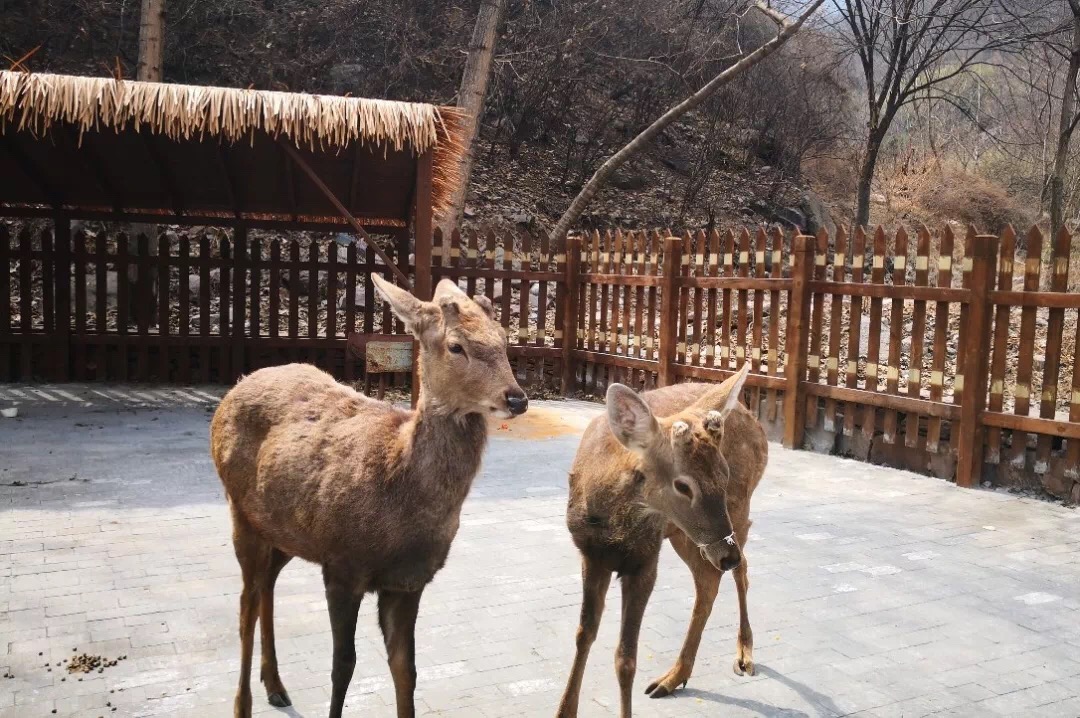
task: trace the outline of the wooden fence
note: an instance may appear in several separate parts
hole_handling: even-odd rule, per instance
[[[997,236],[920,230],[797,237],[762,229],[727,232],[598,232],[558,240],[485,230],[434,236],[432,278],[454,278],[466,291],[490,297],[509,340],[508,352],[519,379],[531,385],[560,384],[563,393],[602,394],[613,381],[644,389],[690,380],[719,381],[750,360],[748,406],[785,441],[955,478],[959,483],[1037,481],[1056,494],[1080,501],[1080,370],[1079,296],[1070,284],[1072,237],[1064,231],[1047,243],[1036,228],[1019,239],[1011,229]],[[70,237],[61,227],[11,234],[0,225],[0,313],[0,380],[64,379],[226,383],[258,367],[296,360],[314,362],[346,380],[360,380],[364,365],[348,352],[348,334],[399,333],[402,329],[374,293],[369,273],[390,274],[389,268],[355,244],[252,238],[239,228],[232,237],[203,234],[160,237],[155,248],[142,236],[133,255],[124,241],[77,233]],[[392,259],[408,266],[406,242],[390,241]]]

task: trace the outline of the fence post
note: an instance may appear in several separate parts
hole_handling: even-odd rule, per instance
[[[232,276],[233,281],[231,322],[232,340],[232,353],[230,382],[237,380],[244,373],[244,337],[246,325],[245,312],[245,269],[248,246],[248,235],[247,228],[241,225],[236,227],[234,231],[233,271]]]
[[[992,235],[976,235],[973,240],[970,282],[971,299],[968,315],[968,341],[957,349],[963,356],[957,360],[963,368],[964,383],[962,388],[960,421],[957,429],[959,434],[956,482],[958,486],[971,488],[979,483],[981,475],[984,429],[981,422],[981,415],[985,408],[987,393],[988,371],[991,358],[991,318],[993,307],[988,294],[992,288],[998,249],[998,238]]]
[[[674,383],[674,367],[677,345],[678,319],[676,315],[678,308],[678,286],[676,282],[680,273],[683,238],[670,236],[665,239],[661,296],[658,360],[658,387],[664,387]]]
[[[806,420],[807,401],[802,385],[806,375],[810,307],[811,303],[809,283],[814,270],[816,237],[805,235],[797,235],[793,238],[792,255],[792,288],[787,313],[785,375],[784,424],[783,445],[787,448],[801,448]]]
[[[54,267],[55,289],[55,321],[54,325],[56,336],[54,378],[59,381],[67,381],[69,377],[71,317],[71,284],[72,272],[71,251],[72,247],[70,218],[58,214],[54,220],[54,242],[55,258]],[[8,271],[6,267],[0,267],[0,271]],[[1,301],[9,301],[6,296]]]
[[[578,309],[581,242],[581,237],[566,237],[563,244],[566,255],[566,272],[564,278],[565,283],[562,334],[562,364],[561,391],[565,398],[574,388],[576,369],[573,360],[575,351],[577,347],[578,331],[577,323]]]

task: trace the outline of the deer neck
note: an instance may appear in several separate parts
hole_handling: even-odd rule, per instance
[[[409,442],[406,461],[409,473],[425,484],[437,490],[451,494],[447,499],[463,501],[479,468],[487,437],[486,419],[480,413],[467,413],[451,411],[432,398],[429,392],[422,389],[416,410],[407,427]]]

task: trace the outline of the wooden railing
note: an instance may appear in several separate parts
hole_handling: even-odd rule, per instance
[[[1035,228],[1020,241],[1010,228],[999,236],[920,230],[789,237],[778,230],[673,233],[669,231],[593,232],[558,240],[490,229],[433,236],[431,278],[452,278],[469,293],[487,295],[508,335],[510,359],[522,383],[561,385],[562,392],[601,395],[613,381],[646,390],[682,381],[720,381],[749,360],[747,405],[789,445],[823,448],[956,478],[959,483],[1037,481],[1056,494],[1080,500],[1080,383],[1077,282],[1070,283],[1072,236],[1064,230],[1049,244]],[[347,347],[350,334],[401,333],[401,328],[372,289],[370,273],[390,274],[388,267],[354,244],[251,238],[240,228],[230,238],[195,235],[159,239],[156,256],[143,236],[132,254],[125,241],[66,234],[65,227],[13,235],[0,228],[0,380],[57,379],[232,382],[242,372],[290,360],[313,361],[346,380],[362,378],[363,366]],[[406,236],[388,241],[391,256],[409,273]]]

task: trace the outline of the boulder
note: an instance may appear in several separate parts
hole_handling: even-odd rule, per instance
[[[805,218],[805,223],[803,230],[809,234],[815,234],[821,229],[827,230],[831,236],[835,234],[836,228],[828,208],[822,200],[814,192],[808,191],[801,196],[799,210]]]

